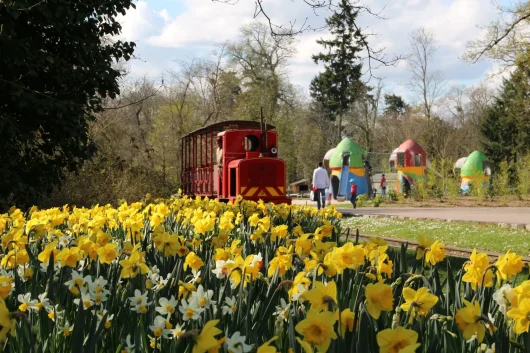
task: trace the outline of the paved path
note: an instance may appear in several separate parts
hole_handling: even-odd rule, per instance
[[[367,208],[359,208],[355,210],[348,208],[343,208],[344,203],[337,205],[337,209],[344,214],[364,216],[390,216],[420,219],[432,219],[491,223],[503,223],[508,226],[513,225],[519,225],[520,228],[530,227],[530,208],[494,207],[481,207],[473,208],[469,207],[449,208],[375,208],[371,207]],[[307,204],[316,207],[316,202],[312,202],[304,200],[298,200],[294,199],[292,203],[299,204]]]
[[[420,218],[476,222],[497,223],[520,224],[530,224],[530,208],[510,208],[506,207],[492,208],[485,208],[480,208],[362,208],[354,210],[350,209],[339,209],[341,212],[350,214],[361,215],[390,216],[394,216],[412,218]]]

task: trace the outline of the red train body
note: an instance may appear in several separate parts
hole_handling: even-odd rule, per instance
[[[291,204],[291,199],[286,196],[286,162],[277,158],[278,138],[277,133],[272,125],[265,125],[262,131],[260,122],[246,121],[226,121],[207,126],[192,132],[182,138],[181,145],[182,156],[181,175],[183,192],[188,195],[207,196],[222,201],[235,200],[240,194],[244,199],[256,201],[260,199],[269,202]],[[219,173],[217,157],[217,138],[222,140],[222,173]]]

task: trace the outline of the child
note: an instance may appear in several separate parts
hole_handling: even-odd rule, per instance
[[[387,182],[385,176],[385,174],[382,174],[381,183],[380,181],[381,193],[382,197],[384,198],[386,195]]]
[[[350,179],[350,192],[351,196],[350,200],[352,204],[354,209],[356,209],[357,188],[357,186],[353,179]]]

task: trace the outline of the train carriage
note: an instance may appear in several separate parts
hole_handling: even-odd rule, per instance
[[[206,196],[221,201],[230,201],[236,199],[239,195],[248,200],[262,200],[275,203],[291,203],[291,199],[286,196],[286,162],[278,158],[278,136],[274,126],[253,121],[225,121],[201,128],[188,134],[181,139],[181,178],[183,192],[188,195]],[[217,140],[221,141],[222,165],[217,159]]]

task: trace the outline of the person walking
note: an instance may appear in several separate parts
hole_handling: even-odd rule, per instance
[[[382,197],[384,198],[386,195],[387,182],[385,176],[385,174],[382,174],[381,183],[380,181],[381,193]]]
[[[350,193],[351,195],[350,200],[354,209],[356,209],[356,205],[357,191],[358,188],[356,182],[355,184],[354,179],[350,179]]]
[[[316,194],[317,204],[317,208],[320,209],[325,202],[325,189],[329,187],[329,178],[327,172],[323,167],[323,162],[318,162],[318,168],[315,169],[313,173],[313,179],[312,181],[313,189]]]

